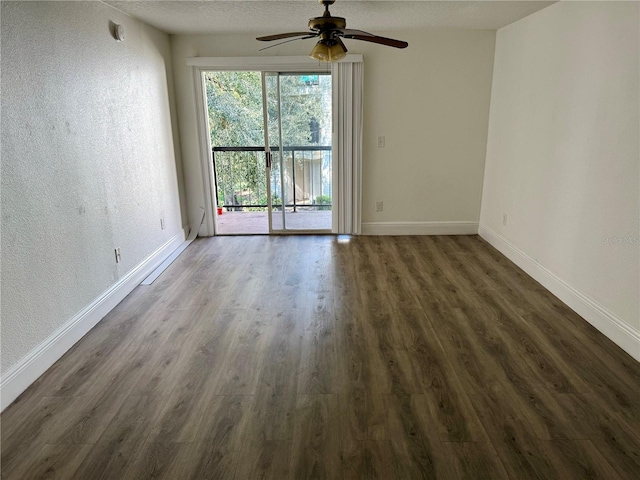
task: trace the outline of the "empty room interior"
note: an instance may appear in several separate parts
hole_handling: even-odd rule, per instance
[[[1,1],[1,124],[1,475],[3,479],[386,479],[638,479],[640,474],[640,9],[638,1],[228,1]]]

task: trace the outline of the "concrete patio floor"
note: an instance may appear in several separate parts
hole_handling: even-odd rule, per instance
[[[221,215],[217,215],[217,234],[222,235],[247,234],[269,234],[268,212],[232,212],[224,211]],[[330,230],[332,226],[332,211],[298,211],[296,212],[286,212],[286,229],[294,231],[297,230]],[[274,230],[278,230],[282,229],[282,212],[274,212]]]

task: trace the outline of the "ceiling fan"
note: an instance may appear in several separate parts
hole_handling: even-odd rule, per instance
[[[342,40],[344,38],[365,41],[398,48],[407,48],[407,42],[379,36],[360,30],[346,29],[346,19],[341,17],[332,17],[329,8],[336,0],[318,0],[325,8],[324,14],[320,17],[310,18],[308,25],[310,30],[305,32],[293,32],[257,37],[257,41],[272,41],[286,39],[291,39],[263,49],[269,48],[292,41],[319,37],[319,40],[311,52],[309,56],[320,61],[335,62],[346,56],[347,49]]]

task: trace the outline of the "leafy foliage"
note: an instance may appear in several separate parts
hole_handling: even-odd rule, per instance
[[[205,76],[211,139],[212,146],[257,146],[264,145],[261,80],[259,72],[207,72]]]
[[[322,205],[317,209],[322,210],[331,210],[330,203],[331,205],[332,199],[330,196],[326,195],[320,195],[315,198],[315,203],[318,205]]]

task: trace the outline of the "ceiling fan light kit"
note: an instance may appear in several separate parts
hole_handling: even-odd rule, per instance
[[[331,62],[335,62],[345,57],[348,50],[339,37],[331,38],[330,35],[323,33],[320,40],[319,40],[310,53],[310,57],[319,61]]]
[[[321,37],[310,53],[310,57],[320,61],[335,62],[345,57],[348,51],[341,38],[360,40],[398,48],[407,48],[408,42],[382,37],[360,30],[346,29],[346,20],[341,17],[332,17],[329,11],[329,6],[333,4],[336,0],[318,0],[325,8],[323,16],[311,18],[308,24],[310,31],[306,32],[294,32],[265,36],[255,38],[259,41],[273,41],[287,38],[292,39],[265,48],[276,46],[294,40]]]
[[[315,59],[319,61],[332,62],[338,61],[346,56],[346,50],[338,43],[329,46],[321,41],[319,41],[314,47],[311,52],[310,57]]]

